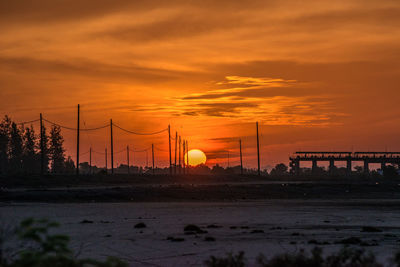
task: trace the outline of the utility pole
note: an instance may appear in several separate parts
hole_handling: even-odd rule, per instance
[[[90,147],[89,154],[89,167],[90,165],[89,173],[91,176],[92,172],[92,147]]]
[[[128,176],[130,174],[129,159],[129,146],[127,146],[127,168]]]
[[[80,106],[78,103],[77,126],[77,147],[76,164],[76,175],[79,176],[79,150],[80,144],[79,146],[80,136]]]
[[[155,174],[154,163],[154,144],[152,144],[152,170],[153,176]]]
[[[187,157],[187,167],[186,174],[189,174],[189,170],[190,166],[189,161],[189,151],[188,140],[186,140],[186,147],[187,153],[186,151]]]
[[[148,164],[148,148],[146,151],[146,167],[150,166]]]
[[[175,148],[174,152],[175,152],[174,169],[174,175],[178,174],[177,173],[177,149],[178,135],[176,130],[175,141]]]
[[[107,148],[105,148],[105,173],[107,174],[108,173],[107,166],[107,155],[108,157],[107,152]]]
[[[230,166],[230,158],[229,149],[227,152],[227,168],[231,167]]]
[[[240,163],[241,171],[241,175],[243,175],[243,169],[242,154],[242,144],[241,139],[239,139],[239,143],[240,155]]]
[[[181,174],[181,136],[179,136],[179,156],[178,154],[179,162],[179,174]]]
[[[114,157],[113,152],[113,126],[112,119],[110,119],[110,130],[111,146],[111,174],[115,173],[114,172],[114,160],[113,155]]]
[[[40,113],[40,140],[41,158],[41,175],[45,174],[44,173],[44,139],[43,122],[42,113]]]
[[[186,170],[186,164],[185,166],[186,162],[185,159],[186,143],[184,139],[183,141],[183,156],[182,154],[183,160],[183,165],[182,163],[183,167],[183,168],[182,170],[184,175]]]
[[[171,138],[170,125],[168,125],[168,129],[169,145],[169,156],[170,172],[170,176],[172,176],[172,160],[171,156],[172,158],[171,153]]]
[[[260,159],[259,144],[259,133],[258,122],[256,122],[256,126],[257,142],[257,154],[258,170],[258,176],[262,175],[261,174],[260,167]]]

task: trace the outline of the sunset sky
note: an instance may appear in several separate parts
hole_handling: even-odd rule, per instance
[[[180,1],[176,0],[164,1],[93,0],[87,1],[48,0],[28,1],[0,1],[0,114],[8,114],[16,121],[37,119],[41,111],[47,119],[72,127],[76,127],[76,105],[81,103],[82,127],[90,128],[107,124],[110,118],[118,125],[137,132],[153,132],[171,125],[172,133],[176,131],[189,140],[189,147],[203,150],[207,155],[209,165],[219,164],[226,165],[227,150],[233,165],[238,163],[238,139],[242,138],[245,167],[256,167],[255,121],[260,122],[262,167],[288,161],[288,155],[297,150],[400,150],[400,1],[379,0],[307,1],[284,0],[258,1]],[[120,151],[128,145],[139,150],[149,147],[153,141],[159,150],[156,157],[158,166],[167,164],[167,134],[147,137],[130,135],[115,129],[115,151]],[[109,147],[109,131],[105,129],[81,134],[81,151],[86,152],[91,145],[94,150],[103,152],[105,147]],[[75,158],[75,142],[74,132],[63,130],[68,154]],[[135,164],[145,165],[145,153],[139,153],[134,157]],[[94,157],[94,164],[104,166],[104,156],[99,154]],[[125,154],[116,155],[116,164],[125,163]],[[88,155],[83,155],[81,161],[88,161]]]

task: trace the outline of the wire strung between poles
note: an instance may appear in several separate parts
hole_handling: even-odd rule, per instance
[[[131,134],[138,135],[154,135],[159,134],[163,132],[168,130],[168,128],[166,128],[162,130],[156,132],[146,133],[141,133],[135,132],[128,130],[125,129],[119,126],[114,123],[113,122],[113,126],[115,126],[115,127],[120,129],[121,130]]]
[[[82,153],[78,154],[81,156],[88,154],[90,151],[89,149],[89,151]],[[93,152],[93,151],[92,150],[92,152]]]
[[[93,153],[102,154],[100,155],[105,155],[105,152],[100,152],[92,150]]]
[[[118,154],[124,152],[126,152],[126,148],[123,149],[119,151],[113,153],[115,154],[113,155]]]
[[[155,150],[162,152],[168,153],[169,151],[161,149],[155,146],[154,145]]]
[[[28,121],[16,123],[18,125],[22,125],[36,122],[40,121],[40,119],[36,119],[34,120]]]
[[[48,120],[44,118],[43,119],[43,120],[53,125],[55,125],[61,128],[69,130],[75,130],[73,131],[79,130],[76,128],[70,127],[58,124],[54,122]],[[103,129],[110,126],[109,124],[102,126],[93,128],[89,128],[79,129],[80,131],[92,131],[96,130]]]
[[[140,150],[137,150],[129,149],[129,151],[134,152],[143,152],[148,151],[152,148],[150,147],[148,147],[148,148]]]

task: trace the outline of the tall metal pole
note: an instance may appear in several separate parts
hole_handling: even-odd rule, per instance
[[[80,106],[78,103],[77,126],[77,143],[76,166],[76,175],[79,176],[79,150],[80,144],[79,146],[80,136]]]
[[[179,174],[181,174],[181,136],[179,136],[179,151],[178,155],[179,161],[179,167],[178,171],[179,169]]]
[[[189,158],[189,153],[188,140],[186,140],[186,149],[187,153],[186,151],[187,157],[187,167],[186,174],[189,174],[189,170],[190,166],[189,161],[190,163]]]
[[[242,154],[242,144],[241,139],[239,139],[239,143],[240,155],[240,161],[241,175],[243,175],[243,169]]]
[[[171,153],[171,138],[170,125],[168,125],[168,129],[169,145],[169,158],[170,172],[170,176],[172,176],[172,160],[171,156],[172,158]]]
[[[92,147],[90,147],[89,156],[89,167],[90,165],[89,173],[91,176],[92,172]]]
[[[129,175],[130,174],[129,159],[129,146],[127,146],[127,169],[128,167],[127,171]]]
[[[176,130],[175,141],[175,148],[174,152],[175,152],[174,169],[174,175],[178,174],[177,173],[177,149],[178,135]]]
[[[155,174],[154,163],[154,144],[152,144],[152,170],[153,176]]]
[[[146,167],[148,167],[148,148],[146,151]]]
[[[114,172],[114,165],[113,144],[113,126],[112,119],[110,119],[110,130],[111,146],[111,174],[115,173]]]
[[[227,152],[227,168],[231,167],[230,166],[230,158],[229,149]]]
[[[108,163],[107,165],[107,157],[108,159],[107,155],[108,157],[107,152],[107,148],[105,148],[105,172],[107,175],[108,172],[107,167]]]
[[[261,175],[260,166],[260,159],[259,144],[259,135],[258,122],[256,122],[256,126],[257,140],[257,155],[258,169],[258,173],[259,177]]]
[[[186,168],[185,152],[186,144],[185,140],[183,140],[183,152],[182,157],[183,161],[182,165],[183,169],[182,167],[183,174],[185,174]]]
[[[41,175],[45,174],[44,173],[44,139],[43,122],[42,113],[40,113],[40,140],[41,158]]]

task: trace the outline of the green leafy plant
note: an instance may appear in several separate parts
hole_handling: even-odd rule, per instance
[[[57,223],[46,220],[37,220],[30,218],[21,222],[15,232],[22,245],[22,248],[15,252],[15,257],[11,259],[6,259],[4,255],[0,255],[0,266],[9,267],[73,267],[83,267],[87,266],[94,267],[127,267],[126,263],[114,257],[109,257],[103,262],[92,259],[79,259],[75,258],[71,250],[68,246],[69,242],[69,237],[65,235],[51,234],[50,231],[52,228],[59,227]]]

